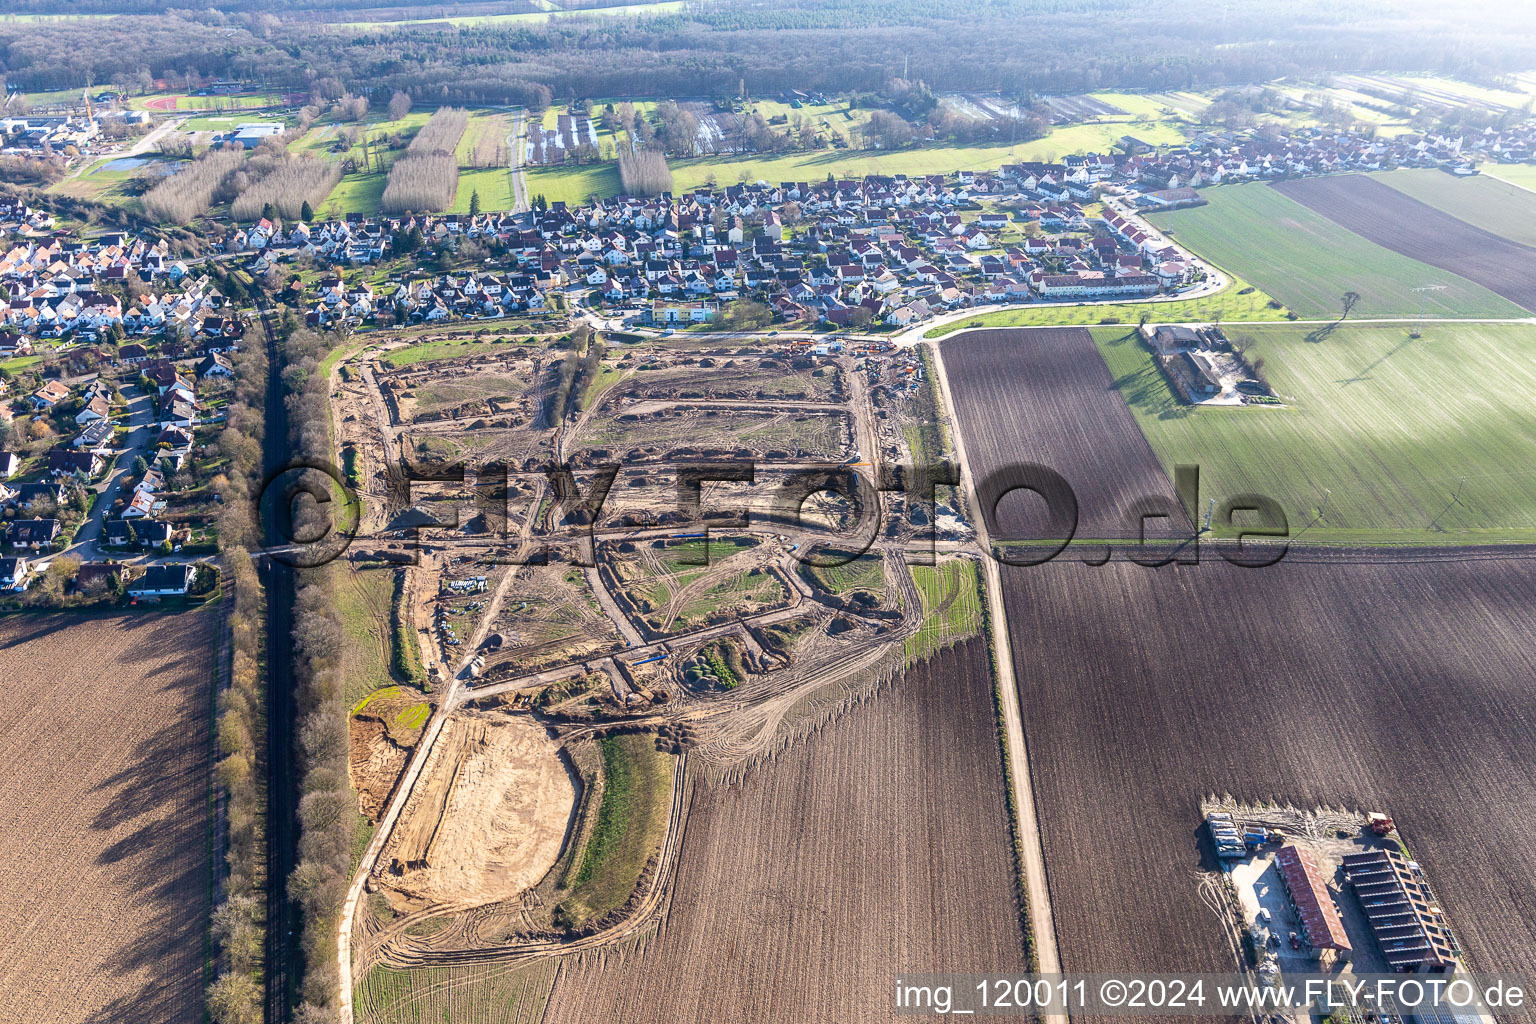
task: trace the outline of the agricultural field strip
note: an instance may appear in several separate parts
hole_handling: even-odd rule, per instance
[[[549,1022],[707,1019],[729,1024],[868,1019],[870,1006],[888,1006],[888,979],[917,962],[948,970],[1024,969],[1022,936],[1015,906],[985,645],[974,639],[935,657],[739,778],[696,781],[666,915],[649,941],[569,960],[556,981],[546,1018]],[[869,869],[876,863],[901,866],[895,878]]]
[[[1529,310],[1536,311],[1536,249],[1473,226],[1363,174],[1276,182],[1274,189],[1377,245],[1475,282]]]
[[[1029,751],[1011,647],[1012,641],[998,562],[984,554],[979,560],[983,577],[994,672],[1008,758],[1009,780],[1025,889],[1028,900],[1030,940],[1033,951],[1033,969],[1043,973],[1056,973],[1062,970],[1051,895],[1048,884]],[[954,425],[952,433],[957,457],[962,468],[964,493],[983,553],[991,547],[988,522],[977,511],[980,507],[976,476],[968,453],[966,432],[960,427],[945,347],[937,344],[932,347],[936,379],[943,408]]]
[[[1129,326],[1091,329],[1115,384],[1168,473],[1178,463],[1199,465],[1205,500],[1246,492],[1266,493],[1280,502],[1292,524],[1293,544],[1342,543],[1444,544],[1523,540],[1536,530],[1536,417],[1523,397],[1536,389],[1531,354],[1536,351],[1536,326],[1526,323],[1425,323],[1414,338],[1405,324],[1357,324],[1352,321],[1318,338],[1313,328],[1297,325],[1226,325],[1226,334],[1263,365],[1263,375],[1288,407],[1190,407],[1175,396],[1148,351]],[[1324,503],[1327,521],[1316,521]]]
[[[219,615],[187,609],[175,615],[138,611],[110,614],[9,615],[0,621],[0,673],[12,697],[0,707],[0,762],[10,783],[0,795],[0,852],[8,866],[0,890],[0,924],[8,937],[0,965],[11,1020],[147,1019],[189,1023],[203,1020],[204,955],[211,889],[210,826],[212,710]]]
[[[1264,183],[1211,187],[1202,193],[1209,205],[1154,215],[1153,221],[1188,248],[1269,293],[1304,320],[1339,316],[1342,293],[1352,290],[1362,297],[1353,315],[1364,318],[1423,314],[1434,317],[1526,317],[1530,312],[1466,278],[1376,244]],[[1437,286],[1435,291],[1415,291],[1427,285]],[[1331,179],[1305,179],[1312,183]]]
[[[947,380],[956,422],[973,460],[968,466],[993,541],[1034,537],[1058,539],[1065,534],[1045,534],[1042,516],[1024,514],[1025,492],[998,500],[1004,491],[1023,482],[1020,470],[1025,463],[1039,464],[1062,475],[1075,492],[1078,505],[1077,537],[1087,540],[1138,537],[1139,531],[1131,513],[1145,499],[1157,500],[1165,510],[1178,508],[1169,479],[1119,394],[1087,329],[1010,329],[969,331],[943,343]]]
[[[1441,171],[1428,169],[1401,169],[1372,175],[1373,179],[1481,230],[1489,232],[1521,245],[1536,246],[1536,193],[1487,173],[1465,178],[1448,175]]]
[[[1202,901],[1196,871],[1215,867],[1199,827],[1198,802],[1204,795],[1230,793],[1243,801],[1388,810],[1433,881],[1472,963],[1483,969],[1528,972],[1536,967],[1536,924],[1525,911],[1536,894],[1517,851],[1526,847],[1525,824],[1536,810],[1528,726],[1536,709],[1527,681],[1536,669],[1529,638],[1536,629],[1536,601],[1525,559],[1497,551],[1460,562],[1433,552],[1354,553],[1352,565],[1320,554],[1258,571],[1209,560],[1197,566],[1152,570],[1119,561],[1097,569],[1069,562],[1004,570],[1004,585],[1054,899],[1095,912],[1057,919],[1064,970],[1230,971],[1223,921]]]

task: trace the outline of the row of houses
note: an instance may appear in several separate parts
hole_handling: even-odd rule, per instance
[[[206,275],[194,274],[185,262],[172,256],[164,240],[155,241],[115,232],[87,240],[61,233],[15,238],[0,256],[0,332],[16,337],[46,339],[69,335],[76,340],[94,341],[109,333],[137,337],[157,336],[171,331],[191,337],[232,337],[239,322],[228,299],[217,290]]]
[[[770,303],[781,320],[822,319],[839,325],[877,319],[903,325],[943,309],[990,302],[1147,295],[1182,284],[1194,264],[1169,244],[1138,246],[1133,238],[1083,238],[1100,227],[1078,200],[1090,198],[1096,166],[1013,165],[1011,213],[982,209],[970,193],[980,182],[990,189],[993,179],[983,175],[877,176],[828,182],[737,185],[651,199],[619,198],[522,214],[351,220],[315,225],[308,237],[362,237],[388,251],[402,232],[449,243],[456,238],[490,240],[499,254],[482,269],[434,275],[400,275],[383,288],[333,275],[302,297],[310,324],[361,323],[380,312],[415,321],[492,317],[545,309],[551,291],[593,292],[606,304],[649,307],[648,317],[659,324],[710,319],[721,305],[746,296]],[[999,246],[1000,235],[1026,233],[1023,245]],[[276,253],[268,249],[257,260],[270,261]]]
[[[1271,128],[1246,132],[1202,132],[1183,145],[1131,156],[1117,164],[1116,179],[1137,185],[1145,192],[1254,180],[1374,171],[1397,167],[1432,167],[1469,174],[1482,162],[1529,162],[1536,158],[1536,121],[1528,120],[1509,128],[1487,128],[1465,134],[1441,133],[1405,134],[1387,138],[1363,131],[1300,128],[1288,131]]]
[[[299,252],[336,265],[373,263],[394,253],[402,238],[433,248],[478,239],[496,254],[473,272],[397,278],[384,290],[331,278],[304,299],[311,324],[360,323],[382,311],[413,321],[490,317],[544,309],[551,291],[594,292],[606,303],[640,306],[655,323],[697,322],[738,297],[768,302],[781,319],[817,318],[841,325],[874,319],[901,325],[966,305],[1039,299],[1061,301],[1142,297],[1182,286],[1196,269],[1192,258],[1142,220],[1133,210],[1200,201],[1190,188],[1220,182],[1410,166],[1457,166],[1471,159],[1507,158],[1531,151],[1536,121],[1472,136],[1409,135],[1386,139],[1369,133],[1312,129],[1203,133],[1183,145],[1156,149],[1127,140],[1125,153],[1075,155],[1058,162],[1021,162],[949,175],[878,175],[814,182],[744,183],[651,198],[621,196],[527,212],[349,218],[287,227],[263,220],[250,229],[235,228],[219,243],[227,251],[252,251],[257,273]],[[1132,200],[1100,218],[1084,214],[1105,187]],[[1040,225],[1022,245],[1000,246],[999,235],[1016,235],[1023,225]],[[1111,247],[1096,247],[1079,236],[1102,235]]]
[[[84,563],[78,568],[72,585],[77,592],[88,594],[100,588],[122,586],[132,600],[158,601],[167,597],[184,596],[191,591],[196,571],[194,565],[182,563],[141,567],[113,561]],[[35,580],[46,573],[51,563],[18,556],[0,557],[0,593],[19,593],[27,591]]]

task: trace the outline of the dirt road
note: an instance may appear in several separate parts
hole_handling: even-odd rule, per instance
[[[1028,892],[1031,936],[1038,962],[1036,969],[1043,973],[1059,973],[1060,967],[1053,917],[1038,826],[1026,742],[1007,629],[998,561],[985,555],[980,560],[982,564],[1008,752],[1013,795],[1021,838],[1025,883]],[[933,346],[935,371],[945,409],[953,419],[953,404],[940,343]],[[992,550],[984,517],[976,513],[973,520],[980,549],[984,552]],[[973,512],[980,509],[973,476],[962,469],[965,495]],[[962,430],[952,431],[960,467],[969,467]]]
[[[530,206],[524,169],[524,158],[526,122],[526,110],[519,109],[516,114],[513,130],[506,138],[509,154],[509,172],[512,178],[513,200],[513,213],[520,213],[529,210]]]

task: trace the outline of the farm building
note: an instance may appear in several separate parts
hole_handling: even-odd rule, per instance
[[[1181,350],[1191,350],[1200,346],[1203,341],[1194,329],[1179,325],[1163,325],[1157,327],[1152,335],[1153,346],[1159,355],[1170,355]]]
[[[1421,869],[1396,851],[1376,850],[1344,856],[1343,864],[1346,877],[1367,917],[1377,942],[1391,970],[1403,972],[1451,973],[1456,968],[1454,941],[1437,899],[1424,880]]]
[[[1287,844],[1276,853],[1275,862],[1289,900],[1301,924],[1303,937],[1321,963],[1327,966],[1341,959],[1348,960],[1352,949],[1337,909],[1314,857],[1306,850]]]

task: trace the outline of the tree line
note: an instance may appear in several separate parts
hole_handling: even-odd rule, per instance
[[[259,486],[268,366],[264,346],[248,341],[234,357],[234,390],[227,407],[228,419],[216,445],[228,464],[211,484],[224,500],[218,532],[233,599],[230,614],[232,653],[229,686],[219,694],[217,781],[226,794],[226,829],[225,874],[211,926],[219,955],[217,969],[207,991],[208,1012],[215,1024],[260,1024],[264,1014],[263,957],[267,927],[266,818],[266,765],[267,733],[264,638],[265,594],[247,549],[258,541],[256,499]]]
[[[331,564],[297,570],[292,641],[297,710],[296,729],[300,777],[298,859],[287,884],[289,895],[301,908],[304,923],[301,941],[305,964],[295,1024],[332,1023],[339,984],[336,927],[348,884],[356,802],[348,771],[348,725],[343,695],[341,622],[335,607],[336,568]],[[285,317],[283,384],[289,416],[290,451],[300,460],[329,463],[331,455],[327,378],[319,366],[336,338],[302,328],[292,316]],[[300,513],[304,518],[328,516],[325,507],[312,504]],[[307,536],[317,523],[295,522],[296,535]]]
[[[773,5],[698,5],[659,16],[569,16],[537,22],[453,23],[424,22],[361,32],[280,19],[267,12],[174,10],[158,16],[47,22],[0,22],[0,68],[12,88],[42,90],[130,78],[196,75],[244,78],[272,89],[308,92],[316,67],[379,104],[401,91],[419,103],[523,103],[540,110],[554,98],[589,96],[733,96],[744,87],[755,97],[793,89],[830,92],[875,91],[893,76],[920,78],[942,91],[1001,91],[1007,95],[1080,92],[1106,88],[1189,89],[1354,69],[1439,71],[1484,81],[1536,64],[1536,10],[1529,5],[1490,6],[1470,0],[1404,0],[1379,16],[1361,20],[1344,6],[1318,0],[1234,5],[1213,0],[982,0],[964,5],[868,0],[791,0]]]
[[[459,172],[456,149],[468,123],[468,113],[460,108],[441,107],[435,112],[417,133],[402,156],[392,164],[381,199],[381,210],[389,214],[446,210],[452,206],[457,194]]]

